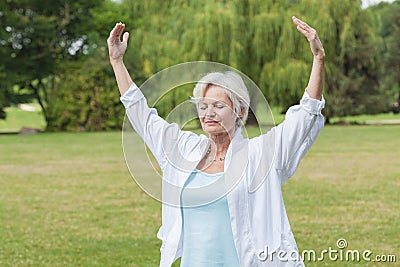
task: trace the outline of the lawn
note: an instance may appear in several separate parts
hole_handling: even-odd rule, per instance
[[[28,105],[36,110],[30,111],[26,111],[21,109],[17,107],[11,107],[5,108],[5,113],[6,111],[7,116],[5,120],[0,120],[0,133],[5,132],[17,132],[23,127],[36,128],[44,131],[46,124],[41,110],[39,104],[32,103]]]
[[[0,167],[2,191],[0,197],[0,234],[2,242],[0,244],[0,266],[128,266],[153,266],[158,261],[154,255],[159,245],[154,235],[159,223],[159,205],[141,192],[130,177],[124,162],[121,147],[121,134],[117,132],[110,133],[70,134],[44,134],[32,136],[24,136],[12,135],[0,136]]]
[[[292,179],[284,188],[284,194],[287,210],[300,250],[309,249],[315,249],[319,251],[330,248],[337,249],[336,242],[340,237],[347,240],[349,250],[372,250],[374,257],[378,254],[397,254],[397,263],[399,258],[400,244],[399,240],[400,202],[399,194],[400,184],[400,126],[354,126],[348,127],[328,126],[324,130]],[[358,264],[343,262],[334,264],[328,261],[325,266],[381,266],[385,264],[364,263]],[[322,263],[308,265],[321,267]],[[395,266],[388,264],[384,266]]]
[[[30,136],[10,135],[0,135],[0,181],[1,185],[0,204],[0,266],[158,266],[160,241],[155,238],[160,222],[160,203],[143,193],[130,176],[123,157],[120,131],[99,133],[47,133]],[[349,250],[371,250],[373,254],[396,255],[398,261],[400,246],[399,238],[400,204],[399,198],[400,180],[400,126],[328,126],[323,131],[319,139],[303,161],[295,175],[283,188],[287,212],[300,250],[314,250],[318,253],[325,249],[337,249],[336,242],[339,238],[346,238]],[[383,266],[382,264],[330,261],[326,255],[324,262],[306,262],[308,266]],[[137,146],[131,151],[138,154],[138,160],[145,159],[142,143],[137,139]],[[138,170],[138,175],[148,175],[151,171],[144,169]]]
[[[46,126],[46,123],[39,105],[35,103],[31,103],[28,105],[36,109],[35,111],[24,111],[17,107],[9,107],[5,109],[7,116],[6,120],[0,120],[0,133],[14,132],[18,132],[22,127],[35,128],[42,130],[45,130]],[[386,113],[382,113],[384,114],[349,116],[340,118],[336,117],[331,119],[331,123],[335,124],[339,123],[356,124],[391,124],[395,122],[400,125],[400,114]],[[284,119],[285,115],[281,113],[281,109],[276,107],[272,107],[271,110],[275,124],[281,123]]]

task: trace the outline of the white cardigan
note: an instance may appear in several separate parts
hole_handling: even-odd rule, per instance
[[[306,91],[299,104],[288,109],[284,123],[274,127],[267,133],[251,139],[241,137],[241,129],[237,130],[228,149],[224,164],[225,182],[229,189],[227,195],[232,231],[241,266],[303,266],[302,260],[294,261],[294,251],[298,251],[288,220],[283,201],[281,187],[294,173],[303,157],[315,141],[323,127],[324,121],[321,111],[325,103],[324,99],[320,100],[311,99]],[[156,109],[148,107],[145,97],[136,85],[132,84],[127,92],[120,97],[132,126],[146,143],[158,162],[162,171],[162,224],[156,236],[162,240],[160,267],[171,266],[174,261],[182,255],[182,221],[180,207],[180,192],[186,180],[204,154],[207,147],[208,137],[181,130],[176,123],[170,124],[157,115]]]

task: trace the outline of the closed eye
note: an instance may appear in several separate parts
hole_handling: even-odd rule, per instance
[[[199,104],[198,108],[200,109],[198,110],[203,110],[203,111],[207,109],[209,105],[211,105],[215,108],[218,109],[222,109],[226,107],[227,107],[227,105],[221,102],[214,102],[216,103],[207,104],[203,103]]]

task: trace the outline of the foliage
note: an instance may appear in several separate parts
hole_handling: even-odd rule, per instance
[[[151,1],[141,4],[136,1],[125,0],[124,5],[134,7],[141,12],[126,24],[135,25],[136,20],[142,21],[140,28],[135,28],[129,49],[136,52],[128,56],[128,62],[134,62],[132,69],[140,77],[148,77],[158,71],[173,64],[193,60],[208,60],[221,62],[237,68],[245,73],[256,82],[272,104],[281,107],[283,112],[290,106],[298,102],[307,83],[312,61],[312,57],[308,44],[293,26],[290,18],[294,13],[317,29],[327,52],[325,95],[329,102],[325,111],[327,117],[381,112],[387,110],[387,101],[382,95],[382,90],[379,86],[379,66],[382,60],[379,47],[382,40],[375,30],[373,18],[369,9],[363,10],[359,1],[344,1],[340,6],[334,1],[317,1],[313,0],[295,1],[206,1],[200,2],[184,1],[168,2],[158,6]],[[160,114],[167,114],[169,110],[161,110]]]
[[[119,92],[115,88],[115,81],[109,77],[113,75],[109,65],[108,56],[104,48],[97,51],[83,62],[83,64],[74,62],[66,69],[69,70],[56,76],[58,80],[53,90],[49,90],[49,99],[52,99],[52,104],[48,106],[48,118],[47,131],[53,131],[59,130],[66,131],[91,131],[116,129],[120,129],[125,111],[119,100]],[[85,71],[85,75],[80,74]]]
[[[38,1],[19,0],[2,2],[2,24],[7,33],[2,35],[1,46],[1,51],[5,54],[4,61],[0,68],[7,78],[7,83],[1,83],[2,92],[8,92],[11,85],[17,85],[18,88],[27,90],[29,95],[37,99],[40,104],[47,123],[52,124],[54,118],[47,112],[56,101],[50,96],[60,78],[58,73],[69,72],[64,67],[72,65],[67,63],[78,61],[90,50],[88,36],[91,36],[92,22],[91,10],[96,6],[100,5],[103,1],[92,0],[72,1],[67,0],[59,1],[44,0]],[[22,102],[18,98],[20,92],[16,93],[14,98],[9,98],[7,104]]]
[[[400,76],[398,75],[400,72],[400,1],[396,1],[392,4],[382,3],[372,8],[376,20],[380,22],[378,25],[378,30],[383,39],[382,50],[382,62],[380,72],[381,77],[380,81],[382,89],[386,91],[386,95],[391,102],[393,110],[398,114],[400,107]]]
[[[260,0],[206,1],[142,1],[124,0],[119,4],[109,0],[49,1],[7,0],[0,3],[0,21],[3,26],[0,30],[0,117],[5,106],[35,98],[42,107],[48,130],[89,130],[114,128],[120,126],[117,122],[121,118],[112,118],[112,114],[121,114],[114,106],[118,99],[117,94],[109,95],[115,85],[111,67],[107,67],[106,40],[109,32],[115,22],[124,21],[131,36],[125,62],[135,82],[139,85],[152,75],[168,66],[188,61],[207,60],[225,63],[242,71],[257,83],[270,103],[284,111],[290,106],[298,102],[307,84],[312,62],[312,57],[307,40],[297,32],[290,18],[295,14],[317,29],[326,51],[325,97],[329,103],[324,111],[328,121],[331,117],[388,111],[389,103],[400,102],[399,67],[399,1],[379,5],[365,9],[361,9],[361,1],[345,0],[339,6],[335,0],[264,1]],[[191,89],[183,92],[179,91],[164,96],[163,103],[173,103],[188,99]],[[163,104],[158,106],[160,115],[166,116],[172,107]],[[103,113],[98,111],[99,104],[84,105],[94,99],[105,101],[101,106]],[[111,102],[108,97],[116,97]],[[92,88],[104,88],[97,91]]]

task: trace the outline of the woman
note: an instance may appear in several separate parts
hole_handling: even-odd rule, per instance
[[[195,87],[193,100],[196,104],[201,125],[208,137],[183,131],[175,124],[169,124],[157,115],[155,109],[149,108],[143,95],[133,82],[123,62],[129,36],[127,32],[120,38],[125,28],[124,24],[118,22],[111,32],[108,41],[110,61],[113,68],[121,95],[121,99],[127,110],[127,115],[134,129],[144,140],[159,163],[163,176],[162,226],[156,236],[162,240],[160,266],[170,266],[177,259],[181,257],[181,266],[303,266],[288,220],[282,198],[281,186],[294,173],[300,161],[315,141],[323,125],[323,117],[321,111],[325,103],[322,97],[325,52],[315,30],[299,19],[291,17],[299,32],[307,38],[314,57],[310,79],[299,105],[291,107],[287,112],[285,120],[266,134],[251,139],[243,138],[241,134],[242,124],[247,116],[249,105],[249,96],[244,84],[239,75],[231,72],[219,73],[211,73],[202,78]],[[179,166],[175,158],[186,159],[186,163]]]

